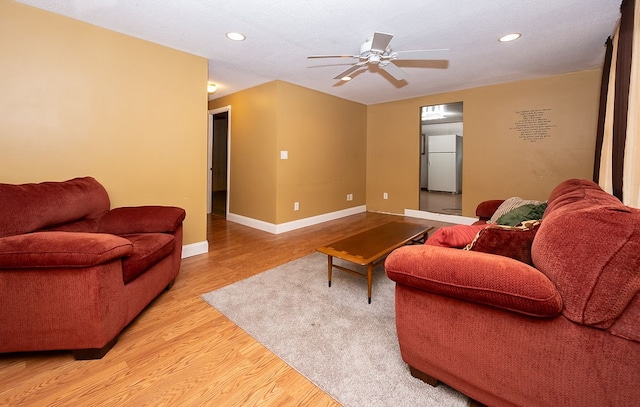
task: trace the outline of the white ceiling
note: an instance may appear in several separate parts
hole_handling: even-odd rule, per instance
[[[485,85],[546,76],[602,67],[605,41],[613,32],[619,17],[619,0],[320,0],[19,0],[20,2],[143,39],[207,58],[209,62],[209,80],[218,84],[218,90],[210,100],[277,79],[365,104],[371,104]],[[447,48],[451,50],[448,65],[398,63],[408,75],[406,82],[397,82],[384,73],[369,69],[357,74],[349,83],[331,79],[349,66],[350,59],[306,59],[311,54],[357,54],[361,43],[376,31],[393,34],[392,50]],[[522,38],[512,43],[498,43],[497,38],[509,32],[522,32]],[[247,36],[244,42],[233,42],[225,38],[225,32],[239,31]]]

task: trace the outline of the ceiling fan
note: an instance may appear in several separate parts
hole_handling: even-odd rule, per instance
[[[394,61],[411,60],[446,60],[449,53],[448,49],[417,50],[403,51],[392,51],[389,45],[394,35],[376,32],[362,44],[358,55],[314,55],[308,56],[308,59],[324,58],[351,58],[360,60],[346,70],[337,75],[332,79],[347,80],[351,79],[350,75],[359,69],[369,64],[376,65],[385,71],[395,79],[399,81],[406,79],[407,75],[404,71],[394,64]]]

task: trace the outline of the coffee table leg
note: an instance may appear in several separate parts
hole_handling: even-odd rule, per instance
[[[368,301],[369,305],[371,303],[372,289],[373,269],[373,265],[374,264],[370,263],[367,266],[367,270],[368,290]]]
[[[332,262],[333,256],[329,255],[328,256],[328,286],[331,287],[332,273],[333,266]]]

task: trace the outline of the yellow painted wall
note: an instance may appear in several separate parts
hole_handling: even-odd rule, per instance
[[[366,204],[366,106],[305,88],[279,81],[278,151],[288,150],[289,160],[277,160],[277,201],[276,224],[337,211]],[[296,200],[300,205],[299,211],[294,211],[293,204]],[[346,201],[347,194],[353,194],[353,201]]]
[[[228,148],[231,155],[229,165],[229,212],[267,222],[275,222],[276,192],[277,114],[277,82],[271,82],[224,97],[209,102],[209,110],[230,105],[230,126],[231,134]]]
[[[278,224],[365,205],[366,167],[366,106],[281,81],[275,81],[208,102],[210,109],[231,105],[231,117],[230,212],[269,223]],[[289,152],[287,161],[279,159],[282,150]],[[353,194],[353,201],[346,201],[347,194]],[[294,212],[294,202],[299,202],[299,210]]]
[[[367,205],[369,210],[403,214],[404,209],[419,209],[419,170],[420,106],[462,101],[464,110],[463,165],[463,215],[473,217],[476,205],[483,200],[519,196],[526,198],[545,200],[553,187],[563,180],[574,177],[591,179],[592,175],[601,70],[591,70],[539,79],[495,85],[368,106],[367,159]],[[549,123],[548,136],[534,141],[529,137],[521,137],[524,111],[543,111],[543,119]],[[383,192],[389,193],[389,200],[383,200]]]
[[[112,206],[152,204],[181,206],[186,209],[184,244],[206,241],[207,60],[10,1],[0,1],[0,182],[11,183],[54,181],[89,175],[101,182],[110,194]]]

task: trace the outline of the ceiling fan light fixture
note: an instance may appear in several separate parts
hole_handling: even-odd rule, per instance
[[[242,41],[246,39],[245,35],[242,34],[237,32],[230,32],[226,33],[226,35],[227,38],[233,41]]]
[[[347,75],[348,76],[344,76],[339,80],[344,81],[346,81],[344,82],[352,80],[352,77]]]
[[[511,33],[509,34],[504,35],[498,39],[501,42],[510,42],[516,40],[521,37],[521,34],[519,33]]]

